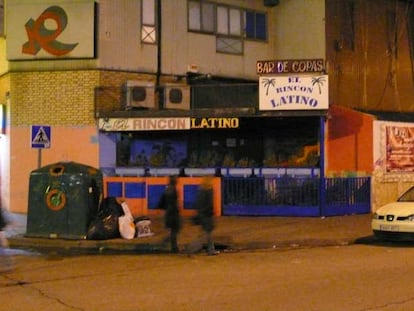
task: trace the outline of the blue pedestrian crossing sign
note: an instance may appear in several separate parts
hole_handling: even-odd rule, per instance
[[[50,126],[38,125],[32,125],[31,130],[31,147],[34,148],[50,148],[51,142],[51,128]]]

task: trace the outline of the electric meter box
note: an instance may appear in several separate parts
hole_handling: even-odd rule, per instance
[[[30,175],[29,186],[28,209],[26,235],[28,237],[62,238],[65,239],[86,239],[88,228],[91,221],[97,214],[103,191],[103,175],[100,170],[90,166],[73,162],[59,162],[32,171]]]

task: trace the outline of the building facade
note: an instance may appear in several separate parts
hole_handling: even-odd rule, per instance
[[[2,200],[12,211],[23,212],[27,210],[28,177],[31,171],[40,166],[59,161],[75,161],[98,167],[107,155],[102,153],[100,133],[97,125],[96,104],[100,89],[120,88],[128,81],[145,81],[157,86],[165,83],[186,81],[189,72],[194,74],[194,78],[213,77],[257,81],[256,60],[274,58],[280,48],[280,57],[287,58],[288,53],[276,34],[296,31],[275,17],[277,6],[267,6],[261,1],[226,1],[221,3],[192,1],[142,1],[126,0],[121,1],[73,1],[69,3],[61,1],[5,1],[5,34],[14,33],[2,39],[3,55],[2,77],[0,82],[7,113],[5,135],[1,137],[4,147],[2,157]],[[301,43],[302,48],[307,49],[306,57],[323,58],[323,4],[315,0],[313,5],[306,8],[315,13],[307,18],[310,24],[319,24],[311,39],[305,40],[295,39],[291,34],[292,46]],[[50,126],[50,147],[38,149],[31,148],[33,125]],[[216,15],[215,10],[221,14],[220,25],[211,24]],[[247,18],[250,32],[246,35],[241,27]],[[294,12],[305,9],[300,6],[287,8],[287,12]],[[55,41],[48,37],[47,29],[57,36]],[[314,45],[315,37],[322,44]],[[289,51],[289,58],[303,56],[292,55]],[[315,19],[314,14],[319,14],[319,18]]]
[[[345,1],[322,0],[268,1],[233,0],[221,1],[177,0],[118,0],[30,1],[4,0],[4,35],[0,40],[1,59],[0,96],[5,112],[5,128],[0,140],[1,197],[4,205],[14,212],[27,212],[29,173],[39,167],[61,161],[74,161],[101,168],[109,174],[142,175],[148,167],[153,174],[168,174],[184,168],[187,174],[197,174],[197,169],[238,168],[242,169],[287,167],[322,170],[318,174],[341,174],[347,172],[370,174],[374,171],[374,131],[369,128],[376,121],[369,113],[360,115],[351,109],[410,111],[409,102],[413,97],[409,23],[412,5],[410,1],[365,0]],[[323,60],[323,67],[317,70],[303,69],[307,76],[329,75],[329,99],[327,107],[312,109],[295,108],[285,109],[261,109],[259,95],[260,83],[257,62],[270,60]],[[36,129],[47,128],[47,142],[35,149]],[[293,75],[276,72],[274,78]],[[349,121],[359,120],[358,126],[349,126]],[[328,106],[339,106],[330,114]],[[378,83],[383,85],[378,93]]]
[[[333,111],[328,118],[327,166],[330,172],[338,174],[341,170],[349,172],[360,172],[366,170],[372,177],[372,211],[384,204],[393,201],[413,183],[411,141],[410,135],[403,134],[411,131],[413,119],[412,103],[414,98],[413,75],[413,1],[326,1],[326,58],[328,63],[330,102],[331,107],[340,106],[340,110]],[[401,150],[391,144],[392,138],[391,129],[401,138],[405,137],[405,148],[409,152],[401,154]]]

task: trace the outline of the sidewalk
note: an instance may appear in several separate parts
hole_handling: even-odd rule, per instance
[[[216,218],[216,228],[213,233],[214,239],[218,249],[225,251],[300,248],[324,246],[346,245],[353,244],[357,239],[372,236],[370,224],[372,216],[371,214],[340,216],[322,218],[312,217],[266,217],[224,216]],[[36,249],[58,249],[68,251],[82,251],[95,252],[112,251],[146,253],[169,252],[169,245],[163,242],[168,233],[163,226],[163,217],[151,217],[153,236],[128,240],[122,239],[98,240],[72,240],[25,237],[26,229],[27,215],[21,214],[9,214],[13,224],[7,228],[6,233],[11,248]],[[179,247],[183,248],[200,234],[200,228],[192,225],[190,218],[183,218],[183,228],[179,236]]]

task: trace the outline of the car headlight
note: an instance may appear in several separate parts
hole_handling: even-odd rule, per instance
[[[410,215],[407,217],[407,220],[412,221],[414,221],[414,214]]]
[[[379,215],[376,213],[374,213],[373,218],[374,219],[379,219]],[[414,215],[413,214],[413,216],[414,216]]]

